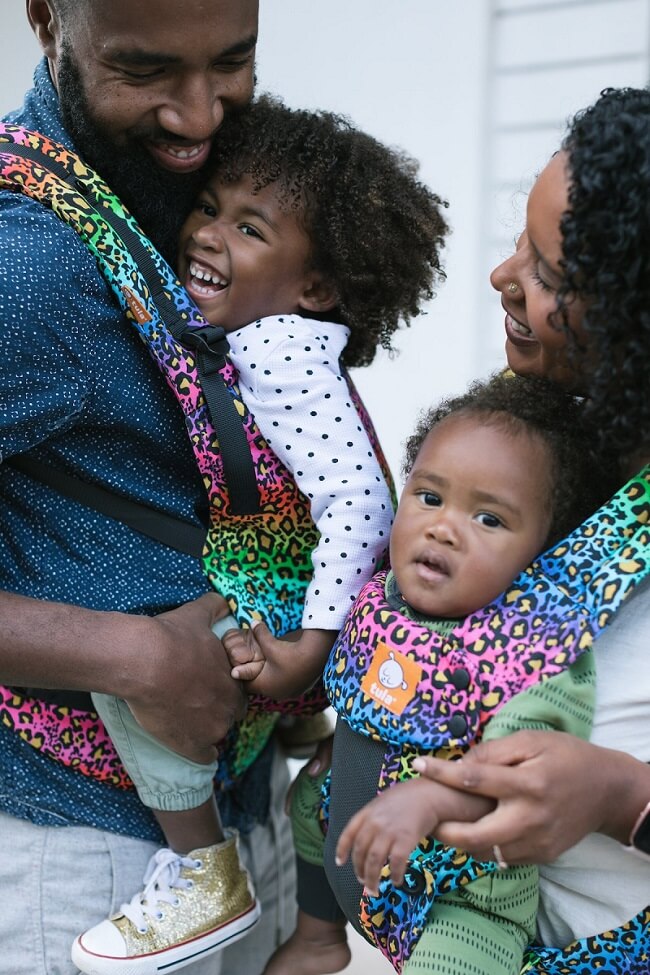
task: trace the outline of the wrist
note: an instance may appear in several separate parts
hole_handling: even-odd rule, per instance
[[[10,685],[79,691],[95,690],[113,693],[113,685],[120,686],[120,652],[115,649],[116,631],[123,633],[124,659],[137,654],[139,637],[133,630],[139,618],[120,613],[99,611],[73,605],[2,593],[0,597],[0,667],[2,682]]]
[[[650,860],[650,800],[641,811],[634,824],[630,833],[628,844],[625,848],[629,851],[647,860]]]
[[[597,830],[625,845],[630,845],[632,835],[642,813],[650,800],[650,766],[628,754],[609,749],[602,749],[598,759],[598,780],[601,784],[596,797],[601,815]]]
[[[155,685],[159,667],[158,662],[159,655],[154,650],[160,643],[159,627],[155,617],[139,616],[115,612],[102,613],[103,618],[96,627],[94,637],[96,645],[100,651],[94,665],[91,689],[128,700],[147,699]]]

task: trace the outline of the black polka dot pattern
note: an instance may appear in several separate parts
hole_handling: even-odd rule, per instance
[[[238,368],[242,395],[271,447],[292,473],[304,495],[310,499],[312,515],[322,537],[313,555],[314,577],[306,598],[302,624],[308,628],[339,629],[351,603],[374,570],[387,545],[392,518],[391,494],[351,398],[338,363],[349,333],[345,326],[286,315],[267,317],[229,335],[232,358]]]

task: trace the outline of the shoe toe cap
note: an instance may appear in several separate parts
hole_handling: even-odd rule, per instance
[[[104,920],[88,930],[78,938],[78,943],[82,950],[93,954],[106,955],[121,958],[126,957],[127,951],[125,940],[117,926],[111,920]]]

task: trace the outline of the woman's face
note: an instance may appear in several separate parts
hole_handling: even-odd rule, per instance
[[[568,337],[562,324],[553,324],[552,318],[557,309],[557,291],[561,283],[562,238],[560,224],[561,216],[568,208],[568,190],[569,182],[566,153],[560,151],[548,164],[538,178],[529,195],[526,226],[518,241],[515,253],[491,273],[491,285],[500,292],[505,313],[506,355],[511,368],[516,374],[542,376],[580,392],[580,370],[576,371],[577,365],[567,354]],[[569,305],[569,326],[580,340],[584,306],[578,298]]]

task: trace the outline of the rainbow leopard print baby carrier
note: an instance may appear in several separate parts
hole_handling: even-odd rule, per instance
[[[203,568],[213,587],[226,598],[241,625],[262,618],[277,636],[300,627],[305,593],[312,574],[311,553],[318,539],[308,503],[291,476],[266,443],[241,398],[221,330],[207,325],[172,271],[107,186],[74,153],[46,137],[6,123],[0,127],[0,187],[23,193],[45,204],[73,228],[92,252],[118,303],[143,340],[179,402],[207,494],[210,519],[202,557]],[[0,711],[2,719],[38,750],[89,775],[124,787],[130,784],[107,734],[95,713],[55,706],[0,687]],[[314,712],[327,705],[321,686],[296,702],[276,703],[253,697],[246,718],[234,728],[221,748],[218,779],[223,788],[241,775],[266,745],[281,710]],[[222,440],[239,435],[244,445],[244,470],[227,477],[219,437],[227,407],[235,418]],[[222,351],[217,375],[199,381],[197,365],[215,338]],[[351,383],[353,399],[389,481],[390,475],[368,417]],[[223,410],[208,409],[207,383],[216,387]],[[241,503],[239,487],[254,495],[255,505]],[[246,460],[253,475],[246,482]]]
[[[411,760],[420,750],[447,757],[458,755],[478,741],[489,718],[512,698],[533,685],[559,673],[590,648],[632,589],[647,575],[650,568],[650,466],[633,479],[587,521],[518,576],[508,590],[491,605],[469,616],[444,637],[389,606],[385,594],[385,572],[375,576],[362,590],[331,653],[324,676],[327,693],[339,717],[357,733],[385,743],[386,751],[378,785],[378,792],[409,776]],[[392,886],[386,870],[377,898],[363,893],[359,916],[367,935],[399,971],[417,943],[437,898],[497,868],[494,863],[478,863],[467,855],[427,839],[412,854],[406,881],[399,889]],[[596,970],[612,975],[646,975],[650,969],[650,906],[621,928],[573,944],[565,949],[529,948],[522,972],[538,975],[591,975]]]

